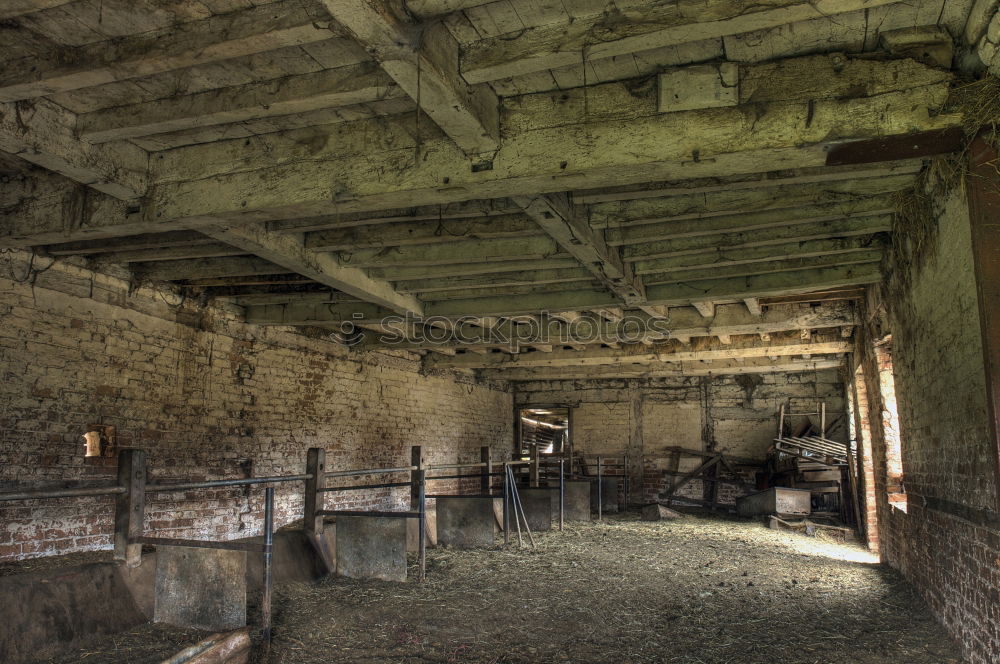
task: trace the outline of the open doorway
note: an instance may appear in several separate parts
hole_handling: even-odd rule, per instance
[[[570,448],[570,409],[566,407],[528,407],[519,409],[517,418],[518,434],[517,440],[518,446],[517,452],[524,458],[530,458],[536,450],[539,456],[550,455],[564,455]]]

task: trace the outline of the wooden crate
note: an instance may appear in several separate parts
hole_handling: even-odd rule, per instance
[[[779,487],[778,486],[737,499],[736,510],[739,515],[748,517],[773,514],[786,515],[807,515],[811,513],[811,492],[808,490]]]

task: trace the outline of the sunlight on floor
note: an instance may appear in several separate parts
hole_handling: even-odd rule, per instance
[[[806,555],[829,558],[837,560],[867,564],[878,564],[880,560],[878,555],[855,545],[842,544],[811,538],[797,536],[788,538],[787,544],[797,552]]]

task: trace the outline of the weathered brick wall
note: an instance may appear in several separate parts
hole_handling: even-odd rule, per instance
[[[1000,660],[1000,516],[996,502],[997,470],[986,413],[986,389],[967,203],[961,192],[949,196],[939,215],[936,231],[925,244],[925,253],[896,262],[886,289],[874,289],[868,294],[868,326],[858,342],[870,414],[879,545],[883,559],[903,572],[921,592],[934,612],[957,639],[972,664],[994,664]],[[872,343],[891,332],[892,361],[900,425],[902,471],[907,503],[905,510],[889,503],[887,452],[880,424],[884,403],[879,393],[878,362]]]
[[[668,448],[678,446],[695,450],[717,450],[742,459],[763,461],[776,433],[777,413],[782,402],[797,412],[818,411],[821,400],[826,402],[830,423],[839,417],[843,422],[830,433],[838,440],[846,440],[846,410],[844,386],[838,371],[704,378],[680,378],[585,381],[541,381],[518,384],[514,402],[522,405],[561,404],[573,405],[573,439],[576,450],[589,454],[630,454],[633,501],[651,502],[669,484],[671,467]],[[692,480],[678,494],[695,498],[703,497],[702,482]],[[694,470],[702,460],[693,456],[683,456],[676,470],[682,473]],[[740,493],[732,484],[720,487],[720,501],[732,503]],[[753,483],[753,469],[746,471],[745,480]]]
[[[496,455],[509,454],[512,444],[511,394],[452,375],[422,375],[416,355],[353,352],[317,334],[313,338],[287,329],[247,326],[225,311],[178,303],[173,296],[143,289],[129,296],[127,283],[62,263],[36,276],[34,287],[0,277],[0,483],[7,487],[87,479],[104,483],[114,477],[113,465],[84,463],[82,434],[89,423],[115,425],[118,445],[148,450],[152,479],[184,478],[211,479],[303,473],[307,447],[326,447],[329,470],[409,465],[410,445],[422,445],[429,464],[479,460],[479,446],[492,445]],[[111,499],[90,498],[38,503],[0,503],[0,560],[107,547],[112,520]],[[258,534],[262,522],[262,490],[258,488],[148,495],[146,527],[161,536],[225,539]],[[400,507],[409,494],[397,492],[335,494],[327,504]],[[280,525],[300,518],[300,483],[277,487],[277,520]]]

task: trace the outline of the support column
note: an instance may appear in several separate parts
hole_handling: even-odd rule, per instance
[[[980,135],[971,145],[969,155],[969,172],[966,182],[968,194],[973,253],[981,323],[991,442],[997,459],[997,505],[1000,509],[1000,222],[1000,173],[997,169],[1000,156],[995,148]]]
[[[129,543],[132,539],[142,537],[144,514],[146,478],[146,454],[143,449],[121,449],[118,454],[118,468],[117,479],[119,486],[125,487],[125,493],[116,495],[114,543],[114,559],[120,561],[124,561],[128,567],[138,567],[141,561],[141,543]]]
[[[305,481],[304,507],[304,530],[312,539],[323,535],[324,530],[324,518],[316,513],[323,509],[323,494],[320,490],[326,487],[325,466],[325,449],[319,448],[310,448],[307,453],[306,473],[313,476]]]

